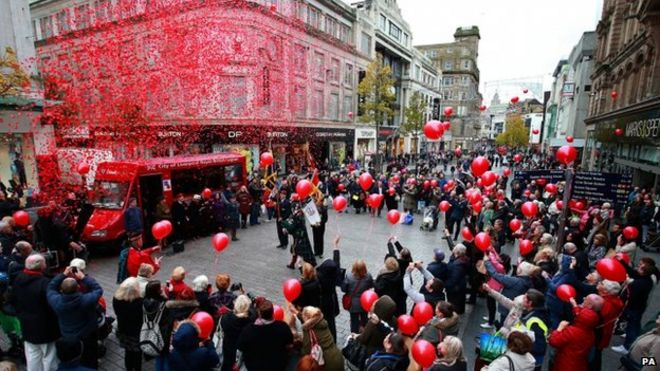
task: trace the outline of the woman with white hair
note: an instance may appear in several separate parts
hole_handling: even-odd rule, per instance
[[[457,244],[453,247],[451,256],[447,268],[447,278],[445,282],[445,288],[447,296],[447,301],[451,303],[458,314],[463,314],[465,310],[466,295],[467,289],[466,287],[467,283],[466,279],[469,269],[469,259],[466,255],[466,247],[462,244]]]
[[[124,361],[125,367],[127,371],[141,371],[142,367],[142,352],[140,348],[140,335],[143,319],[143,300],[140,294],[140,287],[138,281],[135,277],[129,277],[122,282],[115,293],[113,300],[113,306],[117,319],[117,329],[116,333],[121,346],[125,350]]]
[[[207,276],[205,275],[200,275],[194,278],[192,283],[192,287],[195,297],[199,304],[199,310],[206,312],[214,317],[217,311],[217,307],[210,302],[210,298],[212,287]]]
[[[459,338],[452,336],[448,336],[437,346],[438,358],[429,370],[430,371],[466,371],[467,367],[466,358],[464,357],[463,344]]]
[[[237,345],[239,336],[244,328],[255,320],[249,316],[249,311],[251,304],[250,299],[245,295],[240,295],[235,300],[233,304],[233,311],[221,317],[220,323],[223,333],[223,341],[222,346],[223,354],[223,358],[221,371],[231,371],[236,363]]]

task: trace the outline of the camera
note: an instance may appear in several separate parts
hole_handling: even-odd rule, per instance
[[[230,288],[230,291],[241,291],[243,288],[242,283],[238,282],[237,283],[233,283]]]

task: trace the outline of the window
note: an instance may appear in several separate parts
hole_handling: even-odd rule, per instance
[[[66,33],[67,32],[71,30],[70,17],[69,11],[68,9],[64,9],[56,14],[57,25],[58,29],[58,34]]]
[[[338,83],[340,78],[340,62],[338,59],[332,58],[331,62],[330,81]]]
[[[351,28],[348,26],[340,23],[339,28],[339,37],[338,37],[342,42],[351,44],[353,46],[354,42],[350,36],[351,34]]]
[[[230,112],[232,116],[240,116],[245,115],[245,111],[247,107],[247,102],[246,85],[247,79],[243,76],[232,76],[229,80],[230,83],[228,85],[232,89],[227,89],[230,102]],[[270,97],[270,92],[268,92],[268,96]]]
[[[453,82],[453,77],[448,76],[444,76],[446,77],[443,77],[443,85],[445,86],[449,86],[453,85],[454,81]]]
[[[306,4],[302,1],[296,1],[296,18],[299,20],[303,22],[307,22],[307,4]]]
[[[446,70],[452,70],[453,68],[453,62],[448,60],[444,62],[444,66],[443,69]]]
[[[460,92],[459,96],[459,100],[466,100],[466,93],[464,92]]]
[[[469,77],[467,76],[462,76],[461,79],[461,84],[464,86],[468,86],[469,84]]]
[[[308,13],[307,22],[312,26],[316,28],[320,28],[320,20],[319,22],[320,16],[320,11],[317,9],[309,5],[308,9]]]
[[[347,63],[345,64],[344,79],[344,84],[349,86],[352,87],[353,83],[353,65]]]
[[[343,119],[347,121],[350,120],[349,113],[353,111],[353,103],[352,96],[344,96],[343,103],[343,115]]]
[[[307,71],[307,48],[301,45],[297,45],[295,50],[295,54],[296,60],[295,59],[296,67],[296,74],[306,75]]]
[[[110,20],[108,16],[109,12],[109,8],[110,0],[98,0],[94,2],[95,12],[96,23],[103,22]]]
[[[409,35],[405,33],[403,33],[403,42],[402,42],[404,46],[408,46],[409,44]]]
[[[464,56],[469,56],[470,54],[470,50],[467,48],[462,48],[461,50],[461,54]]]
[[[338,31],[338,25],[337,20],[330,16],[326,16],[325,21],[325,32],[330,35],[336,38],[339,38]]]
[[[463,69],[468,70],[470,69],[470,64],[471,66],[470,60],[463,60]]]
[[[446,51],[447,54],[453,54],[453,49],[451,48],[447,48]]]
[[[318,79],[323,79],[324,75],[324,55],[321,53],[315,52],[314,67],[314,77]]]
[[[414,78],[419,81],[420,79],[421,67],[419,65],[415,65],[414,68]]]
[[[266,65],[262,70],[262,106],[269,106],[271,102],[271,95],[270,82],[271,78],[269,69]]]
[[[401,29],[394,24],[395,23],[390,22],[389,25],[389,35],[396,39],[398,41],[400,40],[401,36]]]
[[[387,18],[382,14],[380,14],[380,18],[379,19],[380,23],[379,24],[380,28],[384,31],[386,31],[387,27]]]
[[[371,50],[371,37],[367,34],[364,32],[361,33],[360,47],[360,51],[364,54],[365,54],[369,55]]]
[[[443,93],[443,99],[445,100],[449,100],[453,99],[453,95],[451,90],[445,90]]]
[[[89,4],[84,4],[79,6],[75,8],[76,22],[76,29],[80,30],[89,27],[90,23],[90,9]]]
[[[296,113],[296,118],[306,118],[307,112],[306,113],[307,103],[306,98],[307,100],[306,88],[302,86],[295,86],[296,107],[295,105]]]
[[[319,119],[324,117],[324,95],[323,90],[315,90],[314,93],[312,103],[312,114],[314,118],[318,118]]]
[[[42,39],[45,39],[53,36],[53,21],[52,17],[48,16],[40,19],[39,18]]]
[[[584,92],[590,92],[591,90],[591,85],[585,85],[584,88]]]
[[[338,114],[339,116],[339,94],[335,93],[331,93],[333,94],[330,94],[329,109],[328,108],[329,118],[332,120],[337,120],[339,119]]]

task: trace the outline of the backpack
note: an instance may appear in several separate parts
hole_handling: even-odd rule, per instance
[[[164,340],[159,325],[162,314],[164,311],[164,304],[161,304],[153,321],[149,320],[146,311],[143,315],[143,324],[140,333],[139,342],[140,348],[144,354],[154,357],[158,356],[164,347]]]
[[[127,266],[129,250],[131,248],[127,247],[126,247],[121,250],[121,251],[119,255],[118,264],[117,280],[117,284],[119,284],[124,281],[128,277]]]

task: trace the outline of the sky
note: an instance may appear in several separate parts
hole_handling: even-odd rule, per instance
[[[489,104],[492,93],[499,86],[493,81],[531,77],[538,81],[545,75],[551,75],[560,59],[567,58],[573,47],[579,40],[584,31],[594,31],[602,11],[602,0],[403,0],[397,0],[405,19],[412,29],[414,45],[453,41],[453,34],[457,27],[475,25],[479,26],[481,35],[478,63],[481,74],[481,90],[484,95],[484,101]],[[506,91],[512,89],[499,82],[500,95],[516,93]],[[544,83],[546,90],[550,88],[552,77],[546,76]],[[521,99],[526,96],[520,91]]]

